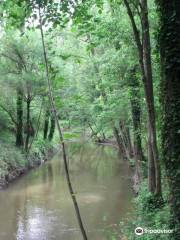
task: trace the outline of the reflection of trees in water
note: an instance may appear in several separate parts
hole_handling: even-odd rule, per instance
[[[47,183],[48,181],[48,174],[47,167],[46,167],[44,168],[43,168],[41,172],[42,176],[43,183]]]
[[[111,147],[102,145],[97,145],[90,143],[74,143],[68,146],[68,153],[70,166],[70,170],[73,171],[90,171],[92,172],[94,176],[96,176],[98,180],[103,180],[104,177],[112,177],[117,171],[117,163],[119,162],[116,150]]]
[[[52,164],[48,164],[47,168],[48,174],[48,176],[49,182],[53,182],[53,173]]]

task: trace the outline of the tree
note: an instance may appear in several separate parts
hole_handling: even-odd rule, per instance
[[[142,41],[141,42],[140,32],[134,18],[133,12],[131,8],[130,1],[124,0],[124,3],[127,9],[128,14],[131,22],[135,40],[139,56],[139,62],[141,70],[142,76],[142,80],[144,85],[144,89],[146,101],[148,117],[148,183],[149,191],[157,196],[161,198],[162,193],[161,186],[161,174],[160,165],[157,146],[156,129],[155,109],[154,105],[153,82],[152,70],[151,53],[150,35],[149,28],[148,11],[147,0],[142,0],[135,3],[136,8],[140,17],[142,37]]]
[[[55,130],[55,119],[53,115],[51,113],[51,122],[50,120],[51,123],[48,137],[48,139],[50,142],[53,138]]]
[[[42,69],[41,60],[41,51],[38,45],[38,41],[34,42],[35,35],[37,40],[37,35],[29,31],[25,36],[21,36],[21,33],[18,31],[13,31],[14,37],[12,41],[11,36],[12,32],[7,32],[6,36],[2,40],[1,52],[0,53],[1,57],[2,77],[6,77],[7,81],[7,85],[11,88],[16,89],[16,117],[10,118],[16,120],[14,121],[16,128],[16,146],[20,147],[24,146],[26,151],[28,151],[29,141],[30,137],[33,136],[34,131],[32,122],[31,111],[31,104],[35,97],[39,96],[40,98],[43,96],[44,88]],[[24,101],[26,104],[26,110],[24,107]],[[24,133],[27,135],[24,141]],[[26,122],[24,121],[25,117],[26,113]],[[30,40],[31,38],[32,42]]]
[[[137,64],[130,69],[129,79],[130,95],[131,108],[133,125],[134,145],[134,152],[135,166],[136,168],[134,178],[134,186],[136,193],[138,193],[140,184],[140,166],[143,160],[144,160],[144,156],[142,147],[141,130],[141,112],[140,93],[140,83],[137,74]]]
[[[17,125],[16,132],[16,146],[21,147],[23,147],[24,143],[23,136],[23,91],[21,87],[17,87],[17,117],[16,121],[17,123],[16,127]]]
[[[168,179],[170,190],[171,197],[170,198],[170,203],[172,215],[171,224],[171,228],[175,230],[172,235],[172,239],[178,240],[180,237],[180,231],[179,233],[180,225],[180,163],[180,117],[179,119],[180,113],[180,1],[174,0],[170,1],[164,0],[157,0],[157,3],[160,16],[160,31],[159,36],[160,42],[161,64],[162,70],[161,87],[162,97],[161,95],[162,109],[162,159],[165,164],[166,172]]]
[[[47,138],[49,127],[49,117],[50,115],[49,110],[49,106],[45,111],[44,122],[43,137],[45,141]]]

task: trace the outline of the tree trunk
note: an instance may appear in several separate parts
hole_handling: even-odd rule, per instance
[[[148,131],[149,137],[148,135],[149,141],[148,139],[149,147],[149,151],[152,151],[148,158],[151,158],[151,163],[149,163],[149,165],[154,166],[155,170],[155,193],[156,195],[161,197],[162,193],[161,192],[161,175],[159,159],[157,145],[156,129],[155,116],[154,98],[153,87],[152,71],[151,54],[151,48],[150,39],[149,26],[148,13],[147,0],[141,0],[142,12],[142,24],[143,46],[143,57],[144,61],[145,83],[145,91],[146,99],[148,114]],[[151,176],[151,172],[154,176],[154,171],[149,171],[150,177],[154,182],[153,176]],[[154,193],[154,188],[152,184],[150,189],[150,191]]]
[[[128,160],[129,159],[133,157],[133,152],[131,139],[129,127],[126,126],[124,122],[124,120],[120,120],[119,123],[120,133],[121,137],[124,147]]]
[[[16,104],[17,110],[17,118],[16,123],[17,121],[16,134],[16,146],[18,147],[22,147],[24,145],[23,136],[23,92],[21,88],[17,88],[17,100]]]
[[[138,79],[136,76],[136,66],[134,66],[131,70],[129,82],[130,90],[130,98],[132,117],[133,126],[134,144],[134,155],[136,160],[140,161],[144,160],[143,150],[142,150],[141,131],[141,113],[140,94],[140,84]]]
[[[128,14],[132,25],[133,30],[139,56],[139,62],[142,74],[142,78],[144,86],[145,97],[146,101],[148,118],[148,147],[149,151],[148,158],[148,165],[151,169],[148,168],[148,181],[149,191],[154,194],[161,199],[162,194],[161,189],[161,174],[158,153],[156,135],[155,113],[154,102],[153,86],[152,77],[151,53],[149,26],[147,0],[141,0],[140,9],[141,7],[141,19],[142,35],[143,42],[141,42],[140,34],[138,29],[131,9],[128,0],[124,0],[124,3],[127,9]]]
[[[133,149],[131,137],[130,128],[126,126],[126,130],[125,128],[126,132],[127,140],[129,152],[130,157],[132,158],[133,156]]]
[[[100,143],[101,142],[101,138],[98,136],[98,132],[93,129],[92,125],[88,122],[88,125],[91,130],[92,134],[91,133],[91,137],[95,138],[95,142],[96,141]]]
[[[119,133],[118,129],[115,127],[113,128],[114,136],[118,145],[119,153],[122,155],[124,155],[124,147],[123,147],[121,139]]]
[[[51,124],[49,133],[48,138],[48,139],[50,142],[53,138],[55,129],[55,119],[53,115],[51,115]]]
[[[172,219],[170,228],[174,230],[173,234],[171,235],[171,239],[177,240],[180,239],[180,170],[180,0],[170,0],[172,1],[164,0],[157,0],[158,5],[160,14],[160,39],[161,61],[162,67],[161,90],[162,94],[161,98],[162,104],[162,148],[163,160],[165,164],[166,172],[170,188],[170,195],[171,197],[170,202],[172,217]]]
[[[141,179],[140,168],[141,161],[145,159],[144,158],[142,147],[141,138],[141,113],[140,94],[140,86],[138,78],[136,77],[137,67],[138,66],[135,66],[131,69],[130,74],[129,82],[130,90],[130,99],[131,105],[132,119],[133,125],[134,145],[134,149],[135,169],[135,174],[133,178],[134,180],[134,187],[133,187],[136,193],[140,192],[139,191],[140,177]]]
[[[156,188],[156,177],[155,164],[153,160],[153,153],[151,143],[151,133],[149,123],[148,124],[147,129],[148,127],[148,132],[149,136],[148,137],[148,160],[149,160],[148,163],[148,188],[151,193],[155,193],[154,192]],[[149,159],[152,159],[151,162]]]
[[[63,156],[64,165],[66,177],[67,182],[70,195],[72,199],[78,222],[81,233],[84,240],[88,240],[87,236],[82,219],[80,212],[80,211],[76,197],[76,195],[73,188],[69,172],[68,161],[66,152],[66,148],[63,135],[59,121],[59,120],[55,104],[54,102],[53,91],[49,76],[48,60],[47,57],[46,49],[45,45],[43,28],[42,23],[42,19],[40,5],[39,6],[39,20],[41,36],[42,44],[43,48],[43,52],[44,56],[46,73],[46,77],[48,88],[49,98],[50,104],[52,108],[52,112],[54,116],[56,122],[59,135],[59,139],[61,143],[62,150]]]
[[[28,150],[30,136],[31,132],[31,128],[30,115],[30,104],[31,102],[28,98],[27,101],[27,112],[26,127],[26,134],[25,149],[26,153]]]
[[[46,109],[45,116],[44,124],[44,128],[43,133],[44,131],[44,136],[43,137],[45,141],[47,138],[49,126],[49,115],[50,117],[49,109]]]

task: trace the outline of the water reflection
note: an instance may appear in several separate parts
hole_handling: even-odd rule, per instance
[[[48,162],[39,168],[32,171],[28,174],[11,185],[7,190],[0,192],[0,240],[11,240],[15,239],[20,240],[57,240],[61,239],[66,240],[78,240],[82,239],[78,227],[72,203],[68,191],[61,156],[57,155],[53,160]],[[108,239],[103,230],[112,225],[116,225],[128,210],[131,196],[128,178],[129,178],[129,171],[125,161],[119,159],[115,150],[111,147],[96,146],[90,143],[88,144],[77,143],[68,145],[69,165],[71,176],[85,225],[88,232],[89,239],[98,240],[104,240]]]

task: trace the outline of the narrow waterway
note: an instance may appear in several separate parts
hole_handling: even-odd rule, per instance
[[[47,162],[38,168],[30,172],[10,185],[7,189],[0,192],[0,240],[81,240],[82,238],[78,227],[72,202],[68,192],[61,154],[57,154],[51,161]],[[98,146],[91,143],[72,143],[68,148],[70,173],[85,226],[89,240],[105,240],[109,239],[109,232],[117,230],[119,221],[130,211],[130,203],[132,196],[130,184],[130,171],[125,161],[119,158],[115,149],[109,146]]]

